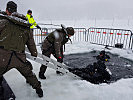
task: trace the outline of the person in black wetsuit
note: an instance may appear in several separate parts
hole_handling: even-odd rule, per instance
[[[105,62],[109,60],[107,59],[110,59],[110,57],[106,54],[105,53],[104,49],[103,52],[102,50],[98,56],[96,56],[97,62],[95,62],[91,65],[90,63],[86,68],[73,68],[75,69],[69,68],[69,71],[75,74],[88,81],[92,83],[97,84],[101,83],[106,82],[109,80],[110,80],[110,76],[111,76],[106,69],[106,67]]]

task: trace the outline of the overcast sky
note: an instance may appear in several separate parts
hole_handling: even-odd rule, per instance
[[[120,18],[118,19],[124,18],[126,19],[131,18],[129,19],[133,18],[133,0],[12,0],[18,4],[18,12],[25,14],[26,14],[27,10],[30,9],[33,11],[33,16],[40,20],[60,20],[73,19],[71,20],[86,19],[107,19]],[[6,3],[11,0],[0,0],[0,10],[5,10],[6,6]]]

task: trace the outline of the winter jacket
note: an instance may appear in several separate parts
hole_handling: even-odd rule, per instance
[[[25,21],[23,15],[21,16],[20,16],[21,14],[14,13],[10,16],[5,15],[7,14],[1,13],[0,14],[0,77],[1,77],[7,72],[11,69],[14,68],[18,70],[25,78],[28,83],[35,89],[37,89],[41,87],[41,85],[40,83],[37,79],[35,75],[32,71],[32,66],[30,62],[26,60],[26,56],[24,52],[26,44],[29,49],[29,50],[33,56],[37,56],[37,52],[33,37],[32,33],[30,32],[31,30],[29,24],[28,25],[26,19]],[[23,18],[21,18],[22,16]]]
[[[33,37],[33,35],[30,29],[30,25],[27,22],[23,16],[19,16],[22,14],[14,13],[10,16],[5,15],[7,14],[0,13],[0,48],[2,48],[6,50],[18,52],[24,52],[25,50],[25,46],[26,44],[29,49],[29,50],[33,56],[37,56],[37,52]],[[22,17],[24,18],[21,18]]]
[[[56,55],[55,56],[57,59],[58,57],[62,57],[63,53],[62,55],[63,51],[63,46],[67,41],[68,43],[68,37],[65,32],[61,29],[56,29],[56,30],[50,33],[46,38],[42,44],[42,48],[44,52],[44,53],[49,54],[45,52],[49,52]]]
[[[32,29],[37,26],[37,24],[34,19],[32,15],[27,14],[26,17],[28,21],[28,23],[32,24],[31,25],[30,28]]]

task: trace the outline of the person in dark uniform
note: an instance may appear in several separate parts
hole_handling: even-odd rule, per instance
[[[49,34],[45,39],[43,43],[42,44],[42,54],[48,57],[50,57],[51,54],[53,54],[55,58],[56,58],[58,62],[62,63],[63,61],[63,44],[64,46],[66,42],[67,43],[70,38],[68,38],[74,35],[74,31],[73,27],[66,27],[68,28],[57,29]],[[46,78],[44,74],[46,72],[47,66],[43,65],[42,65],[40,69],[39,76],[39,78],[43,79],[47,79]],[[58,71],[55,72],[58,74],[60,74],[60,72]]]
[[[24,15],[17,13],[17,4],[12,1],[10,1],[7,3],[6,12],[2,11],[0,13],[0,81],[1,81],[0,83],[2,83],[2,76],[7,72],[13,68],[15,68],[24,76],[26,80],[36,91],[39,97],[43,97],[43,92],[41,88],[41,84],[38,80],[36,76],[32,71],[32,67],[31,63],[27,60],[26,59],[25,50],[25,46],[26,44],[28,48],[31,53],[32,56],[37,57],[37,51],[33,37],[33,35],[30,29],[30,25],[28,24]]]

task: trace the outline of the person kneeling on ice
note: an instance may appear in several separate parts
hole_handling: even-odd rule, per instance
[[[65,45],[68,41],[69,39],[70,41],[70,37],[74,35],[74,31],[73,27],[69,27],[65,28],[62,24],[61,27],[62,27],[61,29],[57,29],[54,31],[50,33],[49,34],[45,39],[43,43],[42,44],[42,54],[48,57],[52,56],[50,55],[53,54],[55,58],[56,58],[58,62],[62,63],[63,61],[63,45]],[[46,78],[44,74],[46,72],[47,66],[43,65],[42,65],[40,69],[39,76],[39,78],[43,79],[47,79]],[[56,71],[57,74],[59,74],[62,72]]]
[[[92,66],[91,64],[89,65],[85,68],[73,68],[75,69],[69,68],[69,71],[75,74],[88,81],[95,84],[106,82],[109,80],[110,80],[111,76],[107,70],[106,71],[106,67],[105,62],[109,60],[107,59],[111,59],[110,58],[109,56],[105,54],[105,51],[101,51],[100,54],[101,55],[96,56],[97,62],[94,62]]]

